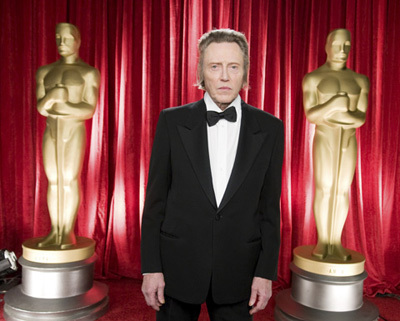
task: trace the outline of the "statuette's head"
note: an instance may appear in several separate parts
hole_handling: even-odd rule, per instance
[[[328,34],[325,48],[327,55],[327,61],[333,63],[344,63],[347,61],[351,46],[351,37],[350,32],[346,29],[335,29]]]
[[[56,27],[56,42],[59,54],[63,57],[67,57],[73,55],[78,55],[79,48],[81,43],[81,38],[79,30],[76,26],[69,23],[59,23]]]

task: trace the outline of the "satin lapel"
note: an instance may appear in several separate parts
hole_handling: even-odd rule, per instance
[[[216,209],[216,201],[213,188],[208,148],[207,135],[207,130],[205,117],[206,113],[206,106],[203,99],[201,100],[190,107],[192,109],[189,118],[184,126],[178,126],[178,130],[187,153],[197,177],[203,189],[212,204]]]
[[[227,204],[242,183],[251,167],[267,135],[267,133],[261,131],[257,120],[251,112],[249,107],[242,101],[242,120],[237,151],[235,160],[231,175],[224,195],[218,210],[219,211]]]

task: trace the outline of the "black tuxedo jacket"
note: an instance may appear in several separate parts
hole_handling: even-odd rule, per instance
[[[143,273],[164,272],[166,286],[165,294],[184,302],[198,304],[204,302],[211,286],[214,301],[219,304],[235,303],[249,298],[253,276],[276,279],[280,239],[280,209],[281,171],[283,155],[283,126],[281,121],[267,113],[242,102],[242,118],[237,153],[231,176],[220,206],[217,207],[213,189],[208,149],[206,114],[206,106],[203,100],[184,106],[166,109],[161,112],[153,145],[142,225],[141,259]]]

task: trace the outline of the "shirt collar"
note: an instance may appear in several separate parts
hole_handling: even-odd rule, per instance
[[[208,93],[207,91],[204,96],[204,99],[206,106],[207,111],[212,111],[221,112],[222,110],[217,106]],[[241,98],[239,94],[238,95],[231,103],[228,107],[233,107],[235,108],[238,115],[241,114]]]

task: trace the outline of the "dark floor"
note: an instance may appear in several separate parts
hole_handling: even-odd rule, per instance
[[[109,309],[107,313],[98,320],[103,321],[126,320],[141,321],[151,321],[155,320],[155,315],[153,310],[147,306],[140,291],[141,281],[133,279],[116,279],[112,280],[103,280],[99,281],[109,286]],[[365,298],[378,307],[380,314],[379,321],[400,321],[400,300],[394,297],[386,297]],[[273,315],[275,304],[275,296],[275,292],[266,309],[256,314],[253,321],[270,321],[274,320]],[[199,321],[209,321],[205,306],[203,306]],[[4,320],[3,315],[3,294],[0,294],[0,321]]]

